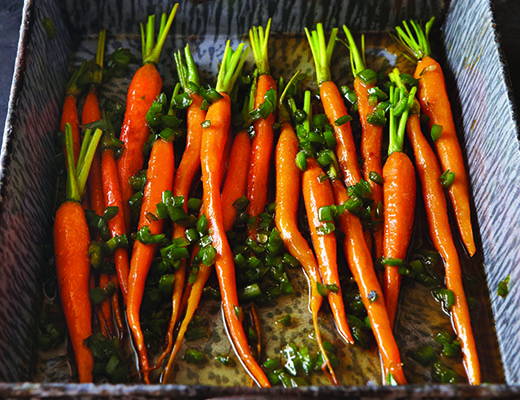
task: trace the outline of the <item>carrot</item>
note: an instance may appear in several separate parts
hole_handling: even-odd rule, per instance
[[[384,284],[387,309],[391,323],[394,323],[398,302],[401,279],[398,269],[400,262],[405,259],[413,227],[416,195],[416,182],[413,164],[406,154],[402,152],[407,118],[409,113],[409,109],[413,104],[416,87],[408,95],[400,84],[399,71],[396,67],[389,76],[394,83],[398,83],[398,87],[390,87],[390,95],[389,128],[390,141],[388,151],[389,155],[383,168],[384,216],[384,248],[385,278]],[[402,100],[407,101],[406,109],[397,117],[395,108]]]
[[[190,83],[200,86],[199,77],[197,68],[188,45],[184,49],[184,57],[180,50],[174,54],[175,61],[181,87],[191,97],[191,103],[187,110],[187,128],[186,145],[174,179],[173,196],[180,196],[184,199],[183,208],[187,211],[188,198],[195,174],[200,170],[200,153],[202,134],[202,124],[206,117],[206,111],[202,109],[203,98],[191,89]],[[174,286],[172,296],[172,311],[168,328],[165,348],[155,363],[159,366],[172,350],[173,346],[173,335],[175,326],[179,318],[181,308],[186,276],[186,263],[184,259],[174,274]],[[185,234],[185,229],[182,225],[174,224],[173,233],[173,238],[182,238]]]
[[[376,109],[376,104],[371,104],[370,97],[370,91],[375,88],[376,80],[372,78],[378,76],[371,70],[367,70],[365,66],[364,35],[361,38],[361,52],[359,51],[354,39],[348,28],[344,24],[343,29],[348,41],[350,54],[351,66],[354,78],[354,88],[357,99],[358,112],[362,130],[361,137],[361,156],[363,161],[362,166],[363,177],[370,185],[375,208],[383,202],[383,192],[381,184],[374,180],[374,173],[376,178],[381,177],[383,173],[382,162],[382,150],[383,128],[382,124],[378,124],[371,117]],[[375,256],[378,260],[383,254],[383,231],[382,226],[378,224],[373,231],[372,235],[375,247]]]
[[[101,157],[102,189],[105,207],[117,207],[118,211],[116,215],[108,221],[108,227],[113,239],[126,237],[128,231],[126,226],[121,188],[114,151],[114,147],[120,146],[120,142],[115,139],[112,132],[105,132]],[[124,302],[126,303],[128,292],[129,259],[127,249],[118,246],[114,251],[114,261],[117,278],[117,282],[122,294]]]
[[[93,356],[84,341],[92,334],[91,315],[91,304],[89,291],[90,269],[89,247],[90,243],[90,236],[85,214],[80,202],[85,186],[94,153],[102,133],[100,130],[96,130],[90,141],[82,143],[86,154],[84,161],[76,166],[74,159],[74,145],[71,125],[68,122],[65,126],[65,144],[67,160],[67,200],[61,204],[56,212],[54,224],[54,246],[56,269],[61,301],[73,349],[80,382],[91,382],[93,377]]]
[[[98,69],[92,73],[92,84],[84,101],[81,117],[82,125],[87,125],[92,123],[101,119],[101,114],[97,92],[97,86],[101,84],[102,78],[102,72],[104,57],[106,30],[101,30],[99,34],[95,61]],[[87,184],[87,190],[89,197],[89,208],[94,211],[96,215],[103,215],[105,208],[102,187],[101,160],[99,148],[95,154],[93,159]],[[106,336],[110,336],[113,329],[111,303],[108,298],[100,304],[98,316],[103,334]],[[108,274],[101,274],[99,278],[99,287],[104,288],[110,281]]]
[[[237,215],[237,210],[233,203],[246,194],[247,176],[251,152],[251,144],[248,133],[242,129],[235,137],[230,151],[228,172],[225,179],[222,194],[223,220],[224,230],[227,232],[232,228]]]
[[[381,355],[385,369],[395,380],[399,384],[405,384],[406,380],[403,370],[399,350],[392,331],[392,326],[388,315],[382,290],[373,266],[372,256],[364,240],[362,225],[358,218],[347,211],[340,215],[340,227],[345,235],[344,244],[344,249],[350,269],[358,286],[363,303],[367,311],[371,327]],[[336,204],[344,204],[349,198],[346,189],[338,179],[332,182]]]
[[[430,237],[434,246],[441,256],[445,267],[447,288],[455,294],[455,303],[451,309],[451,313],[456,333],[461,344],[464,364],[468,378],[469,384],[478,385],[481,381],[478,354],[472,330],[468,306],[463,287],[461,267],[450,226],[445,196],[439,179],[441,171],[435,154],[421,131],[420,120],[417,114],[412,114],[409,119],[407,125],[407,134],[413,148],[416,166],[421,183],[424,203],[429,226]]]
[[[402,367],[399,351],[393,335],[381,288],[374,269],[372,258],[364,237],[363,228],[359,219],[349,212],[345,212],[340,216],[341,228],[345,234],[344,249],[347,255],[348,263],[357,284],[371,324],[385,368],[400,385],[406,383]],[[336,86],[330,79],[330,62],[338,29],[333,29],[327,44],[322,24],[317,24],[316,30],[311,33],[306,29],[306,34],[309,41],[314,58],[318,82],[320,86],[320,97],[329,121],[334,128],[338,145],[336,150],[345,185],[350,186],[357,184],[361,179],[361,175],[357,160],[356,150],[349,121],[337,125],[336,121],[348,115],[342,98]],[[332,182],[337,205],[347,201],[348,197],[345,187],[337,179]],[[369,300],[375,297],[376,301]]]
[[[322,223],[320,219],[320,209],[323,207],[329,207],[335,203],[332,189],[328,179],[320,179],[324,174],[324,172],[314,159],[307,159],[307,169],[303,172],[302,183],[303,196],[306,210],[312,242],[315,250],[322,281],[326,288],[330,288],[328,295],[329,303],[333,314],[337,329],[342,338],[348,343],[353,344],[354,342],[347,320],[338,271],[336,249],[337,244],[335,235],[332,230],[327,230],[329,222]]]
[[[147,276],[152,263],[158,241],[164,239],[164,235],[161,235],[164,220],[149,218],[150,213],[157,214],[156,205],[162,201],[162,193],[167,190],[171,190],[173,185],[174,171],[174,158],[173,143],[158,138],[153,144],[148,164],[147,177],[138,226],[139,232],[148,232],[151,237],[142,241],[138,238],[134,243],[130,265],[130,271],[128,279],[128,285],[127,308],[126,313],[129,326],[133,336],[135,346],[139,356],[141,371],[145,383],[150,383],[148,357],[140,322],[140,312]]]
[[[130,227],[130,213],[128,201],[133,194],[129,179],[142,169],[144,160],[143,147],[149,136],[149,130],[146,119],[146,115],[155,98],[160,94],[162,87],[162,79],[156,66],[160,58],[162,49],[179,5],[175,3],[168,17],[163,12],[161,19],[157,42],[154,37],[155,19],[154,14],[148,17],[146,28],[141,23],[141,40],[143,64],[135,73],[128,89],[126,103],[126,108],[121,131],[120,138],[123,143],[123,150],[118,162],[120,180],[123,196],[124,210],[127,226]]]
[[[266,98],[271,93],[276,92],[276,82],[270,74],[268,55],[268,43],[271,24],[270,18],[265,29],[261,26],[251,28],[249,32],[250,41],[259,76],[257,80],[254,108],[260,111],[260,107],[264,107],[264,111],[259,113],[258,117],[254,122],[254,130],[255,134],[252,141],[251,160],[251,164],[249,170],[247,186],[247,197],[249,201],[248,212],[252,217],[256,217],[265,210],[269,185],[269,176],[274,138],[273,126],[275,119],[275,102],[270,103],[272,107],[265,107]],[[277,96],[274,93],[273,99]]]
[[[73,142],[73,147],[74,161],[77,162],[80,149],[80,142],[79,121],[77,105],[77,99],[81,92],[81,90],[78,85],[78,80],[82,77],[86,70],[86,63],[82,63],[80,67],[75,70],[71,76],[67,85],[64,103],[62,109],[62,113],[60,123],[60,131],[65,132],[66,124],[70,124]]]
[[[434,140],[437,154],[444,171],[451,171],[455,178],[448,191],[450,200],[454,210],[459,232],[463,242],[470,256],[475,255],[476,249],[471,218],[470,193],[469,180],[464,161],[463,154],[456,131],[442,68],[438,62],[431,57],[431,51],[428,39],[430,31],[434,21],[433,17],[425,24],[424,28],[414,21],[410,21],[415,35],[410,29],[406,21],[403,21],[403,28],[396,27],[397,37],[414,59],[418,60],[414,75],[418,82],[418,97],[423,111],[429,118],[430,129],[440,129],[440,136]]]
[[[319,348],[331,378],[332,383],[338,383],[335,373],[323,345],[321,333],[319,328],[318,315],[322,302],[322,297],[318,291],[318,284],[322,284],[316,259],[310,247],[298,228],[298,204],[300,195],[301,173],[295,162],[298,149],[298,139],[292,126],[288,121],[288,115],[280,100],[280,114],[282,121],[281,132],[276,148],[275,158],[276,162],[276,177],[275,224],[285,245],[292,256],[296,258],[302,266],[307,278],[309,287],[309,308],[312,315],[313,326]]]
[[[206,118],[210,126],[203,129],[201,153],[201,159],[203,190],[203,202],[209,222],[212,244],[216,251],[215,267],[220,287],[223,311],[227,328],[236,352],[246,369],[260,386],[269,388],[270,384],[264,372],[252,355],[242,323],[242,312],[238,300],[234,262],[232,253],[224,230],[222,206],[220,189],[221,179],[219,167],[223,161],[222,157],[229,130],[231,117],[231,104],[228,94],[231,90],[240,72],[245,60],[243,49],[244,45],[240,44],[236,50],[232,51],[228,40],[218,76],[216,90],[223,96],[210,105]]]

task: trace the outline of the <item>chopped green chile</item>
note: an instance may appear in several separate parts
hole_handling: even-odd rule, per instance
[[[349,115],[345,115],[335,120],[335,125],[337,126],[341,126],[348,122],[352,120],[352,117]]]
[[[358,76],[364,84],[375,84],[377,81],[377,74],[374,70],[368,69],[366,69],[362,71],[358,74]]]
[[[219,355],[215,357],[216,362],[217,361],[224,366],[233,367],[236,365],[235,361],[228,355]]]
[[[268,117],[272,113],[276,110],[276,99],[277,97],[276,90],[270,88],[265,94],[263,103],[259,105],[256,109],[250,111],[249,115],[253,122],[259,119],[264,119]]]
[[[211,121],[209,120],[204,120],[201,124],[202,128],[209,128],[211,125]]]
[[[295,162],[296,162],[297,167],[301,170],[304,171],[307,169],[307,156],[306,152],[302,150],[297,153]]]
[[[246,196],[243,196],[237,199],[233,202],[233,206],[238,212],[242,212],[246,210],[249,204],[249,201]]]
[[[503,298],[506,298],[509,293],[509,286],[511,278],[509,274],[508,276],[501,280],[498,285],[497,292],[498,295]]]
[[[443,308],[447,311],[448,311],[452,308],[455,303],[455,297],[454,292],[450,290],[445,288],[435,288],[437,289],[432,289],[431,293],[436,300],[442,304]]]
[[[250,300],[258,297],[262,295],[262,291],[260,287],[257,283],[256,283],[249,285],[244,288],[241,293],[241,298],[245,300]]]
[[[368,94],[376,96],[378,99],[379,100],[386,100],[388,97],[387,93],[386,93],[378,87],[376,86],[375,86],[368,89]]]
[[[373,125],[385,126],[387,120],[384,111],[383,111],[376,109],[371,113],[367,115],[367,122]]]
[[[349,101],[350,104],[356,104],[358,100],[357,96],[354,90],[351,89],[347,86],[341,86],[340,89],[341,92],[347,101]]]
[[[334,293],[338,293],[339,291],[339,287],[335,284],[327,284],[325,286],[327,290]]]
[[[411,352],[411,357],[422,365],[425,366],[431,365],[436,359],[437,355],[433,347],[429,345],[426,345],[421,347],[412,353]]]
[[[128,239],[126,235],[122,234],[123,235],[118,235],[114,236],[107,241],[106,245],[110,252],[113,252],[115,249],[120,248],[128,248]]]
[[[201,263],[205,265],[206,266],[210,266],[214,264],[216,255],[216,251],[214,247],[210,245],[200,248],[199,252]]]
[[[164,242],[166,238],[165,234],[151,234],[151,232],[149,226],[144,226],[136,232],[136,240],[137,240],[144,244],[156,244]]]
[[[440,177],[440,182],[442,186],[446,188],[450,188],[453,183],[455,179],[455,173],[451,171],[449,169],[445,171],[444,171],[442,175]]]
[[[324,206],[320,207],[318,211],[319,219],[321,222],[328,221],[333,221],[335,216],[336,216],[336,207],[335,205],[332,205],[328,206]]]
[[[136,174],[129,178],[129,182],[132,187],[133,191],[139,191],[143,190],[146,183],[146,176],[147,170],[141,170]]]
[[[280,368],[281,364],[280,365],[280,360],[276,358],[275,359],[267,358],[262,365],[265,368],[268,370],[273,370],[279,368]]]
[[[191,348],[187,349],[184,355],[184,360],[188,362],[188,363],[197,364],[202,364],[206,362],[207,361],[206,357],[201,351]]]
[[[320,235],[326,235],[334,232],[335,230],[335,224],[331,222],[325,222],[325,223],[317,227],[317,233]]]
[[[348,195],[351,197],[357,197],[361,199],[370,199],[372,193],[370,185],[367,181],[361,179],[359,182],[354,185],[348,186],[347,189]]]
[[[370,106],[375,106],[377,105],[379,100],[377,96],[373,94],[368,96],[368,102]]]
[[[370,171],[369,174],[369,179],[373,182],[377,184],[382,185],[383,183],[383,179],[381,175],[375,171]]]
[[[414,78],[413,77],[413,76],[407,73],[401,73],[400,76],[400,78],[405,85],[412,86],[417,86],[418,82],[418,80]]]
[[[456,340],[454,336],[446,331],[439,331],[434,336],[434,340],[442,346],[441,355],[447,357],[456,357],[460,355],[461,351],[461,347],[460,343]]]
[[[203,213],[198,219],[196,224],[196,228],[198,232],[202,234],[206,234],[208,231],[209,224],[207,218]]]
[[[441,137],[443,129],[442,125],[434,124],[433,124],[431,128],[431,135],[432,141],[436,141]]]
[[[432,377],[434,381],[445,384],[453,384],[458,382],[459,378],[456,372],[442,363],[437,361],[433,364],[432,369]]]
[[[187,240],[191,243],[192,243],[198,240],[199,238],[199,234],[197,230],[193,228],[190,228],[185,231],[185,236]]]
[[[187,108],[191,105],[193,100],[192,99],[189,93],[185,92],[177,95],[173,97],[171,103],[173,108],[181,110]]]
[[[386,384],[390,386],[397,386],[398,384],[394,377],[391,373],[388,373],[386,380]]]
[[[402,266],[404,263],[405,262],[401,259],[397,258],[383,257],[381,260],[381,264],[389,266]]]
[[[194,211],[199,211],[202,203],[202,200],[198,198],[189,198],[187,204],[188,209]]]

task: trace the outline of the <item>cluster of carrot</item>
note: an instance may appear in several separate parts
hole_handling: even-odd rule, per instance
[[[414,83],[406,86],[398,69],[389,74],[391,85],[387,94],[376,86],[376,73],[365,67],[363,47],[360,53],[348,28],[344,26],[354,77],[354,89],[362,130],[360,165],[344,96],[331,79],[330,64],[338,31],[334,28],[327,42],[321,23],[306,33],[315,62],[320,99],[326,119],[312,118],[311,91],[305,92],[301,111],[296,105],[298,73],[286,84],[278,84],[269,72],[268,45],[271,23],[250,29],[250,42],[256,66],[256,76],[248,104],[252,135],[244,128],[231,137],[233,91],[248,56],[243,42],[233,49],[227,41],[215,88],[202,88],[189,46],[174,54],[179,81],[169,103],[162,93],[163,81],[156,66],[178,6],[162,15],[156,41],[154,15],[141,28],[143,65],[135,72],[127,92],[126,111],[118,139],[101,113],[96,89],[100,82],[103,64],[105,33],[100,33],[94,83],[83,103],[82,124],[87,128],[81,135],[76,101],[79,94],[74,75],[63,108],[61,129],[65,134],[67,197],[56,213],[54,235],[57,273],[62,303],[81,383],[93,380],[93,356],[84,341],[92,334],[91,265],[108,256],[115,267],[115,274],[100,273],[97,285],[109,295],[99,304],[98,319],[101,332],[109,336],[116,330],[122,335],[125,318],[138,359],[142,379],[149,384],[151,371],[164,365],[161,381],[171,382],[174,362],[214,267],[218,279],[224,320],[233,348],[245,369],[260,387],[270,387],[269,379],[253,354],[243,323],[244,313],[239,300],[235,259],[228,237],[237,218],[237,200],[247,198],[248,236],[255,240],[269,195],[271,165],[274,152],[276,196],[275,225],[286,248],[300,263],[309,281],[309,306],[325,372],[336,385],[338,381],[323,346],[318,321],[323,296],[327,298],[339,334],[346,343],[354,342],[347,318],[337,259],[336,219],[344,236],[343,247],[351,273],[357,284],[381,355],[384,373],[400,384],[407,383],[393,331],[400,285],[398,267],[406,257],[414,219],[416,189],[414,165],[403,151],[405,130],[413,148],[433,243],[445,263],[447,287],[456,295],[452,313],[470,383],[480,382],[478,359],[462,282],[462,274],[450,227],[443,185],[448,187],[461,235],[470,255],[475,252],[469,209],[469,186],[440,65],[430,55],[428,38],[431,22],[424,29],[415,23],[397,29],[397,37],[418,60]],[[175,270],[167,284],[172,287],[171,315],[163,351],[151,365],[140,315],[149,271],[157,254]],[[299,227],[297,209],[301,190],[310,233],[310,245]],[[437,155],[420,130],[419,108],[428,115]],[[186,146],[175,170],[174,138],[185,129]],[[202,199],[197,208],[187,200],[201,171]],[[390,143],[385,165],[382,158],[383,127],[388,120]],[[143,192],[134,195],[133,183],[147,164]],[[132,229],[131,202],[140,204],[136,229]],[[385,275],[381,284],[373,263],[382,257]],[[383,224],[373,223],[370,232],[363,222],[383,217]],[[188,209],[198,209],[199,217],[189,223]],[[165,221],[172,222],[172,238],[167,240]],[[100,228],[92,234],[86,216]],[[148,161],[143,149],[150,147]],[[277,85],[282,93],[276,100]],[[280,132],[276,135],[278,113]],[[373,205],[365,216],[368,202]]]

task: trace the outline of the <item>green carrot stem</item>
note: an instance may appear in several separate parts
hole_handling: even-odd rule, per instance
[[[106,30],[104,29],[99,32],[95,61],[98,68],[93,72],[92,77],[92,83],[98,85],[102,83],[102,74],[104,63],[105,50],[106,36]]]
[[[289,92],[301,77],[301,71],[297,70],[292,76],[287,83],[288,84],[283,85],[283,80],[281,85],[280,85],[283,89],[278,102],[279,117],[279,121],[282,122],[290,121],[290,116],[289,111],[285,103],[285,100]]]
[[[226,43],[225,51],[222,62],[218,73],[216,89],[218,92],[231,93],[235,83],[242,70],[245,61],[247,56],[247,49],[244,51],[245,44],[240,43],[234,51],[231,47],[229,39]]]
[[[311,97],[311,91],[309,90],[305,90],[304,95],[303,110],[306,114],[306,118],[304,122],[303,121],[303,125],[306,131],[309,132],[311,127],[312,116]]]
[[[177,82],[174,87],[173,93],[172,94],[168,111],[168,115],[172,115],[175,113],[174,106],[174,101],[175,97],[179,94],[181,87],[181,86],[180,82]]]
[[[78,163],[77,168],[77,173],[76,175],[78,186],[79,195],[82,196],[85,188],[89,173],[93,158],[99,142],[103,133],[101,129],[96,129],[88,145],[86,150],[84,159],[82,163]]]
[[[305,27],[305,31],[311,50],[314,60],[318,84],[331,80],[330,66],[330,62],[334,48],[338,30],[337,28],[332,29],[328,42],[326,42],[324,30],[322,24],[318,23],[315,30],[310,31]]]
[[[434,16],[423,26],[413,20],[402,22],[402,26],[397,26],[395,29],[396,33],[395,37],[399,43],[403,46],[407,53],[416,60],[419,60],[431,54],[431,49],[429,41],[429,35],[433,24],[435,20]]]
[[[142,54],[143,64],[150,63],[158,64],[162,50],[167,36],[170,30],[179,5],[177,2],[173,7],[168,16],[162,12],[157,41],[155,39],[155,15],[148,16],[146,26],[142,23],[140,24],[141,40]]]
[[[88,128],[85,131],[82,142],[81,143],[80,151],[78,156],[77,165],[81,165],[83,162],[88,145],[89,144],[92,137],[92,129]]]
[[[361,36],[361,54],[358,48],[352,34],[346,25],[343,25],[343,29],[347,39],[350,56],[350,63],[353,75],[356,76],[365,69],[364,40],[364,35]]]
[[[189,86],[189,82],[191,82],[198,86],[200,85],[200,81],[197,66],[192,56],[190,48],[187,43],[184,49],[184,56],[180,49],[174,53],[174,59],[176,66],[179,79],[182,89],[187,92],[191,92]]]
[[[269,18],[265,29],[261,26],[256,26],[252,27],[249,31],[249,35],[251,46],[258,71],[260,75],[265,74],[269,74],[270,70],[268,56],[268,43],[271,25],[271,18]]]
[[[79,67],[75,69],[67,83],[66,90],[66,94],[69,95],[79,96],[81,92],[81,90],[78,85],[78,82],[81,77],[86,73],[88,64],[86,63],[88,62],[83,62]]]
[[[80,194],[78,189],[78,185],[76,177],[75,165],[73,147],[72,129],[70,124],[66,122],[65,129],[65,147],[67,171],[66,194],[67,200],[80,201]]]

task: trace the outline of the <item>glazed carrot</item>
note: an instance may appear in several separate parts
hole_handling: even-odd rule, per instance
[[[307,159],[307,169],[303,172],[302,183],[303,196],[307,215],[312,242],[316,255],[323,284],[328,287],[335,286],[336,290],[330,290],[328,294],[329,302],[337,329],[342,338],[348,343],[353,344],[354,342],[347,320],[338,271],[336,250],[337,246],[335,234],[331,232],[324,231],[325,225],[320,221],[319,214],[319,208],[335,205],[334,196],[330,183],[328,179],[323,180],[319,178],[324,175],[324,172],[314,159]]]
[[[347,211],[339,216],[341,229],[345,235],[344,244],[344,251],[347,257],[347,261],[354,278],[357,283],[362,301],[367,311],[371,327],[383,361],[384,370],[392,376],[398,384],[406,384],[406,379],[403,371],[399,350],[392,331],[392,325],[388,315],[382,290],[373,266],[372,256],[364,240],[362,225],[358,218]],[[332,181],[336,203],[341,205],[349,199],[345,186],[338,180]],[[386,383],[389,376],[385,376]]]
[[[322,339],[318,321],[318,315],[322,302],[322,297],[318,291],[318,284],[322,284],[318,269],[318,264],[312,250],[298,228],[298,204],[300,195],[301,179],[301,172],[294,162],[298,151],[298,140],[291,124],[286,119],[282,124],[280,136],[276,148],[276,177],[275,224],[287,249],[300,263],[305,272],[309,287],[309,308],[312,315],[313,326],[317,342],[331,378],[332,383],[338,384],[336,376],[326,352],[323,347]],[[283,109],[280,105],[281,116]]]
[[[92,73],[92,84],[84,101],[81,117],[82,126],[92,123],[101,119],[101,114],[97,92],[97,86],[101,84],[105,45],[106,34],[106,30],[101,30],[99,34],[95,61],[98,69]],[[105,207],[102,188],[101,165],[100,152],[98,148],[94,156],[87,183],[87,189],[89,200],[89,208],[94,211],[96,215],[103,215]],[[100,323],[102,333],[106,336],[111,335],[113,330],[111,302],[108,298],[100,304],[98,314],[98,319]],[[101,274],[99,278],[99,287],[105,288],[111,280],[107,274]]]
[[[201,96],[190,89],[190,83],[200,86],[199,77],[197,68],[188,45],[184,47],[184,57],[180,50],[174,54],[180,85],[185,92],[189,94],[192,102],[188,108],[186,117],[187,125],[186,145],[174,179],[173,196],[182,196],[184,200],[183,207],[186,212],[188,199],[194,176],[200,170],[200,151],[202,135],[202,124],[206,117],[206,111],[201,108],[203,100]],[[174,272],[174,286],[172,296],[172,311],[166,337],[166,344],[165,348],[155,363],[159,366],[172,350],[173,346],[173,335],[175,326],[179,318],[181,308],[186,276],[186,261],[182,260],[180,267]],[[173,233],[173,238],[180,238],[185,236],[185,228],[178,224],[174,224]]]
[[[401,279],[401,276],[398,271],[400,261],[405,260],[413,227],[416,195],[416,182],[414,168],[408,156],[402,151],[407,118],[409,113],[409,109],[413,104],[416,87],[408,95],[400,84],[399,71],[396,67],[389,76],[393,83],[399,83],[398,87],[390,87],[389,135],[390,139],[388,151],[389,155],[383,168],[384,216],[384,251],[385,275],[384,286],[386,303],[390,321],[393,325],[397,309]],[[407,108],[397,117],[395,109],[399,102],[407,99]]]
[[[111,146],[112,139],[105,133],[103,144],[103,149],[101,159],[102,185],[105,207],[118,207],[118,213],[108,221],[108,225],[112,238],[120,237],[127,234],[127,229],[124,212],[123,202],[116,161],[113,148]],[[118,285],[121,291],[125,304],[127,299],[128,289],[129,261],[127,248],[116,248],[114,252],[114,261]]]
[[[150,383],[149,376],[150,369],[148,361],[147,351],[140,323],[140,312],[147,276],[152,263],[157,244],[152,241],[145,243],[140,240],[136,240],[133,247],[128,280],[127,308],[126,313],[129,326],[133,336],[135,346],[139,356],[141,371],[145,383]],[[172,190],[174,174],[174,158],[173,143],[158,138],[152,146],[147,172],[147,179],[144,192],[138,227],[140,231],[146,227],[153,236],[162,233],[163,219],[149,219],[149,213],[157,214],[156,205],[162,201],[162,193],[167,190]]]
[[[125,208],[124,213],[128,228],[130,216],[128,201],[133,194],[129,179],[142,169],[144,160],[143,153],[143,147],[149,136],[149,130],[146,120],[146,114],[156,97],[160,94],[162,87],[162,79],[156,66],[159,61],[162,49],[179,5],[175,3],[168,17],[163,12],[161,20],[157,41],[156,43],[154,36],[155,18],[154,14],[148,17],[146,28],[141,23],[141,38],[143,65],[135,72],[127,92],[126,108],[121,131],[120,138],[123,143],[123,150],[118,162],[120,180]]]
[[[236,353],[246,369],[260,386],[269,388],[270,384],[264,372],[252,355],[242,323],[242,312],[238,300],[234,261],[232,252],[224,230],[221,196],[220,190],[221,182],[219,167],[223,161],[222,156],[229,131],[231,116],[231,104],[228,94],[232,88],[240,72],[245,60],[243,50],[244,45],[240,44],[236,50],[232,51],[228,40],[218,76],[216,90],[223,96],[210,106],[206,117],[209,122],[209,127],[203,129],[201,152],[201,159],[203,190],[203,201],[209,223],[213,246],[217,252],[215,264],[222,300],[222,306],[226,324]]]
[[[430,128],[440,127],[440,136],[434,141],[438,157],[443,170],[453,172],[455,178],[449,189],[449,197],[454,210],[459,232],[463,242],[470,256],[474,255],[476,251],[471,216],[469,179],[464,162],[463,154],[456,131],[442,68],[438,62],[431,57],[431,51],[428,39],[434,17],[426,23],[424,28],[414,21],[409,21],[416,35],[414,35],[405,20],[402,27],[396,27],[398,38],[404,44],[411,55],[418,61],[415,71],[414,76],[418,81],[418,97],[423,111],[429,118]]]
[[[251,144],[248,133],[242,129],[235,137],[230,151],[228,171],[226,175],[222,192],[223,224],[226,232],[232,228],[236,218],[237,211],[234,205],[235,201],[246,194],[248,168],[250,164]]]
[[[342,230],[345,234],[344,250],[347,254],[348,263],[357,284],[371,324],[385,368],[395,379],[400,384],[406,383],[401,363],[399,351],[393,335],[381,288],[375,272],[371,255],[366,243],[362,225],[358,218],[346,211],[340,218]],[[325,36],[322,24],[317,24],[316,30],[311,33],[306,29],[306,34],[309,41],[314,58],[321,99],[326,114],[336,133],[338,160],[342,171],[345,185],[349,186],[354,185],[361,180],[361,175],[357,160],[356,150],[349,121],[337,126],[336,121],[347,114],[345,106],[337,87],[330,79],[330,60],[333,51],[337,30],[334,28],[327,44],[325,40]],[[346,188],[336,179],[332,183],[337,204],[341,204],[348,200]],[[371,302],[370,297],[374,298],[374,294],[382,300]]]
[[[473,334],[468,306],[463,286],[461,265],[454,242],[450,226],[445,196],[439,179],[441,171],[435,154],[421,131],[420,120],[417,114],[411,114],[407,126],[407,133],[414,152],[416,166],[421,183],[424,203],[429,226],[430,237],[436,249],[442,257],[445,268],[447,288],[455,294],[455,303],[451,309],[451,313],[456,333],[461,344],[464,364],[468,378],[469,384],[478,385],[481,381],[478,354]]]
[[[311,32],[305,27],[305,30],[311,49],[314,59],[316,69],[317,79],[319,85],[321,101],[326,115],[335,132],[337,143],[337,147],[336,152],[346,185],[353,185],[361,180],[361,174],[356,153],[356,149],[352,132],[351,125],[349,121],[339,124],[335,122],[349,115],[343,99],[343,98],[336,85],[331,79],[330,68],[330,60],[332,55],[337,34],[337,27],[332,30],[328,43],[326,45],[324,32],[322,24],[318,23],[315,30]]]
[[[62,113],[60,123],[60,131],[64,133],[66,124],[70,124],[71,128],[73,143],[73,153],[75,162],[78,160],[80,145],[79,119],[77,105],[77,99],[81,92],[80,88],[78,86],[78,80],[84,75],[86,68],[86,64],[84,63],[74,71],[67,85],[66,93],[64,103],[62,109]]]
[[[275,120],[274,109],[274,105],[268,115],[263,115],[254,122],[254,128],[255,134],[252,141],[251,164],[249,170],[247,188],[247,197],[249,201],[248,210],[249,215],[256,217],[265,210],[269,185],[269,175],[274,137],[273,125]],[[258,75],[254,106],[256,110],[265,102],[264,98],[268,91],[276,91],[276,83],[270,74],[268,55],[268,43],[271,24],[270,18],[265,29],[261,26],[251,28],[249,32],[250,41],[259,76]]]
[[[61,204],[56,213],[53,232],[56,269],[61,301],[75,357],[76,365],[80,382],[91,382],[93,377],[93,356],[84,341],[92,334],[91,315],[91,304],[89,291],[90,269],[90,259],[89,254],[90,236],[85,214],[80,202],[94,153],[102,133],[97,129],[90,141],[83,144],[86,149],[86,155],[84,161],[76,166],[74,160],[74,145],[71,125],[67,123],[65,127],[65,142],[67,161],[67,200]]]
[[[369,100],[370,96],[369,90],[375,88],[376,81],[372,77],[378,76],[372,71],[366,69],[365,64],[364,41],[364,35],[361,39],[361,52],[359,51],[355,41],[348,28],[344,25],[343,27],[349,46],[352,71],[354,76],[354,88],[357,99],[359,118],[362,130],[361,137],[361,157],[363,161],[362,168],[363,177],[370,185],[375,208],[383,202],[383,193],[381,184],[376,182],[371,178],[371,174],[378,174],[375,176],[382,176],[383,172],[382,165],[382,150],[383,126],[379,124],[375,124],[374,121],[369,122],[370,116],[376,109],[376,104],[372,105]],[[378,260],[383,254],[383,231],[382,226],[376,225],[372,234],[375,246],[375,256]]]

